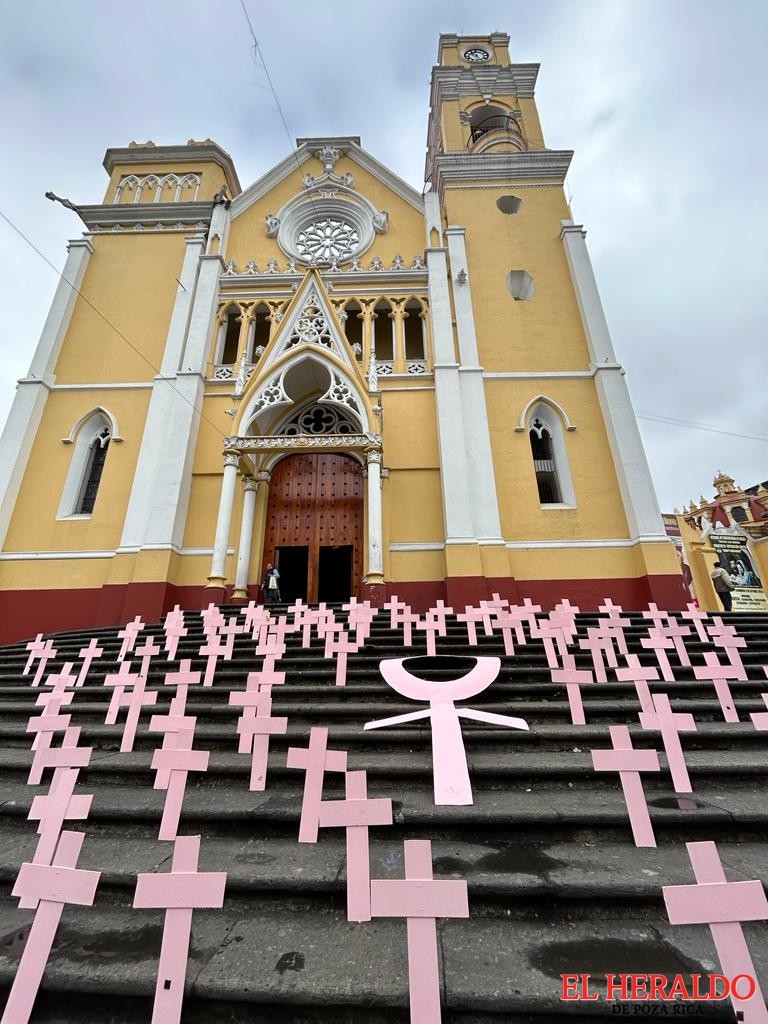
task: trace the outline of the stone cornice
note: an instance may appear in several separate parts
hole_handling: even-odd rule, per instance
[[[164,164],[175,164],[185,170],[194,170],[194,164],[204,162],[217,164],[224,172],[231,196],[237,196],[242,190],[231,156],[214,142],[206,142],[198,144],[171,146],[133,146],[108,149],[105,154],[103,165],[110,175],[116,166],[122,166]]]
[[[225,452],[232,453],[261,452],[314,449],[343,451],[356,450],[380,450],[382,445],[381,435],[370,433],[362,434],[341,434],[309,435],[305,434],[243,437],[233,436],[225,438],[224,445]]]
[[[433,111],[438,110],[442,102],[469,97],[477,97],[505,95],[527,98],[533,97],[540,65],[539,63],[525,64],[468,66],[434,66],[432,73],[430,103]]]
[[[417,287],[426,287],[428,280],[427,268],[394,270],[390,268],[377,271],[370,270],[329,272],[323,270],[322,279],[332,295],[335,290],[346,291],[350,289],[378,287],[398,291],[408,292]],[[227,290],[248,288],[248,286],[262,290],[267,285],[289,287],[304,280],[305,272],[292,272],[284,271],[275,273],[265,272],[253,274],[231,274],[227,272],[220,276],[220,286]]]
[[[447,183],[481,182],[512,186],[516,182],[539,181],[558,184],[563,183],[573,156],[573,151],[545,150],[530,150],[523,153],[484,153],[480,154],[460,153],[443,154],[435,157],[433,167],[433,185],[440,195]]]
[[[81,218],[90,230],[109,229],[117,225],[124,225],[132,228],[136,225],[151,226],[161,223],[166,224],[202,225],[207,227],[210,223],[213,207],[210,201],[199,202],[144,203],[81,205],[78,212]]]

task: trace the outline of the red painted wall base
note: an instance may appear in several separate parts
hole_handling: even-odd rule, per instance
[[[199,610],[212,602],[231,601],[231,588],[214,590],[203,587],[182,587],[164,583],[133,583],[125,585],[109,585],[97,589],[21,590],[0,592],[0,643],[12,643],[32,637],[36,634],[122,625],[138,614],[147,622],[158,622],[177,602],[184,610]],[[442,581],[404,582],[365,586],[361,597],[378,608],[395,594],[421,613],[441,599],[458,612],[496,593],[513,603],[520,603],[527,597],[547,611],[565,596],[583,611],[595,611],[607,596],[627,611],[644,609],[651,602],[669,611],[684,609],[690,600],[680,574],[623,579],[563,580],[517,580],[510,578],[454,577]],[[260,587],[249,588],[249,598],[260,601]]]

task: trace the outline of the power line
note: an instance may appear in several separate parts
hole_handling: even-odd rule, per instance
[[[293,137],[289,129],[286,118],[264,58],[263,52],[256,36],[255,31],[246,7],[244,0],[240,0],[240,4],[244,13],[253,42],[254,58],[258,58],[258,64],[262,67],[275,102],[277,110],[299,170],[301,173],[302,167],[298,153],[293,141]],[[318,210],[308,185],[303,185],[313,209],[317,216]]]
[[[91,310],[119,337],[157,374],[161,372],[99,309],[70,281],[65,278],[63,274],[17,225],[0,209],[0,216],[33,250],[54,272],[60,279],[66,283]],[[176,393],[182,399],[207,423],[219,434],[222,434],[221,427],[216,426],[189,398],[176,388],[172,381],[166,381]]]
[[[768,442],[768,437],[725,430],[714,426],[676,418],[660,415],[643,413],[637,412],[637,419],[644,419],[684,427],[690,429],[696,429],[739,438]]]

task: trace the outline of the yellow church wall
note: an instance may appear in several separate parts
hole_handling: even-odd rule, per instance
[[[448,224],[467,227],[466,242],[480,362],[487,371],[588,369],[588,351],[560,235],[560,220],[570,217],[561,187],[512,187],[474,191],[448,188],[445,193]],[[506,278],[511,270],[526,270],[533,276],[535,291],[533,299],[515,301],[507,289]],[[521,211],[512,215],[501,214],[496,205],[497,198],[511,193],[522,199]]]
[[[99,311],[101,317],[81,299],[77,300],[55,372],[57,384],[146,381],[152,379],[159,370],[185,251],[185,236],[183,232],[153,233],[126,232],[114,234],[93,235],[92,241],[94,248],[81,289],[82,295]],[[124,337],[116,333],[105,320],[112,324]]]
[[[189,173],[199,174],[201,181],[197,201],[207,201],[212,199],[226,179],[223,169],[217,164],[199,160],[191,152],[189,159],[173,164],[155,161],[148,157],[147,161],[140,163],[118,164],[113,168],[103,200],[105,205],[112,205],[117,188],[121,180],[131,175],[141,177],[152,174],[162,177],[172,173],[182,176]],[[140,201],[141,205],[152,203],[155,190],[153,188],[142,192]],[[122,194],[120,205],[132,205],[135,192]],[[190,195],[184,189],[180,201],[193,201],[194,189]],[[151,155],[151,148],[146,152]]]
[[[103,556],[98,558],[66,559],[42,558],[19,561],[3,561],[0,565],[0,591],[27,591],[89,589],[101,587],[107,581],[111,559]]]
[[[633,579],[652,573],[664,574],[675,573],[676,559],[672,544],[659,543],[617,547],[561,548],[520,548],[508,549],[511,575],[520,580],[610,579]]]
[[[383,386],[381,397],[384,427],[383,437],[384,465],[390,468],[406,468],[410,469],[422,467],[438,468],[440,464],[434,391],[416,391],[410,388],[397,391],[386,390]]]
[[[389,229],[385,234],[375,236],[372,245],[360,259],[365,267],[373,256],[380,256],[385,267],[390,266],[395,256],[400,255],[408,266],[415,255],[424,252],[424,219],[418,211],[348,156],[342,156],[334,168],[334,174],[352,173],[356,191],[363,195],[379,210],[387,210],[389,214]],[[308,171],[316,175],[321,170],[317,161],[311,161],[290,174],[265,195],[231,221],[226,258],[235,261],[239,268],[244,267],[248,260],[254,259],[262,270],[268,259],[276,258],[280,266],[286,265],[287,259],[274,238],[266,238],[265,217],[269,214],[275,214],[291,198],[304,192],[303,175]]]
[[[628,528],[594,383],[591,379],[545,379],[507,380],[496,378],[484,382],[503,535],[506,539],[556,540],[624,538],[628,536]],[[563,407],[576,430],[563,432],[576,502],[576,509],[553,509],[540,506],[528,432],[516,430],[523,408],[542,393]]]
[[[4,548],[9,551],[113,550],[119,542],[142,437],[150,395],[149,388],[125,390],[54,391],[50,393],[24,475]],[[62,443],[79,419],[98,406],[105,408],[115,416],[123,442],[110,442],[93,514],[89,519],[56,519],[75,445]]]
[[[383,498],[396,512],[390,528],[390,543],[427,542],[442,541],[445,537],[443,518],[441,488],[439,470],[391,471],[389,479],[385,482]]]
[[[529,150],[534,150],[546,148],[541,124],[536,103],[533,98],[520,97],[516,99],[517,107],[520,111],[525,138]]]
[[[440,581],[445,577],[446,573],[445,555],[443,551],[413,552],[397,552],[390,552],[388,576],[393,583],[401,582]]]

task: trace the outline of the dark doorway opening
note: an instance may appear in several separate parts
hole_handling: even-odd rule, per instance
[[[307,601],[308,583],[309,553],[309,546],[281,546],[276,548],[276,566],[280,574],[279,585],[282,602],[291,603],[299,598],[303,601]]]
[[[331,602],[349,601],[352,591],[353,545],[339,545],[337,546],[321,546],[319,550],[318,581],[318,601]]]

